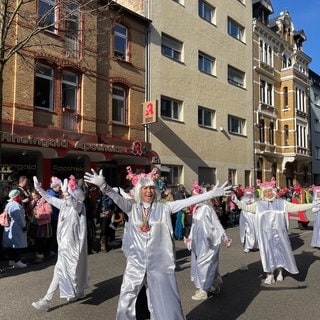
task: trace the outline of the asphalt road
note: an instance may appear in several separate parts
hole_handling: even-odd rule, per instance
[[[320,290],[320,251],[311,247],[312,224],[308,230],[302,231],[297,228],[297,222],[291,221],[290,226],[290,236],[295,256],[300,273],[296,275],[284,274],[285,278],[283,282],[268,286],[263,283],[263,274],[260,259],[259,252],[244,253],[239,240],[239,227],[227,228],[227,233],[234,240],[230,248],[222,247],[220,254],[220,270],[224,283],[221,294],[204,301],[194,301],[190,298],[194,293],[195,289],[190,279],[190,256],[182,241],[177,241],[177,270],[176,275],[181,296],[184,313],[187,320],[231,320],[235,319],[258,320],[302,320],[318,320],[320,316],[319,298]],[[0,289],[1,293],[0,312],[0,320],[7,320],[63,319],[70,320],[114,320],[115,316],[122,276],[125,266],[125,261],[121,248],[117,248],[107,253],[99,253],[88,256],[91,279],[91,286],[87,291],[87,296],[83,300],[68,304],[64,299],[60,299],[57,292],[52,302],[51,309],[47,312],[37,311],[31,306],[32,302],[37,300],[45,294],[51,280],[55,259],[51,258],[42,264],[32,264],[30,255],[25,255],[25,261],[31,260],[27,268],[18,270],[8,270],[0,274]],[[0,266],[4,265],[7,261],[0,261]]]

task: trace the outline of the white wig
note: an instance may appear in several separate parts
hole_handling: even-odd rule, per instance
[[[153,186],[155,190],[155,196],[154,200],[158,202],[161,198],[161,194],[157,184],[154,180],[149,177],[142,177],[137,183],[134,187],[134,199],[137,203],[141,203],[141,188],[144,187],[149,186]]]

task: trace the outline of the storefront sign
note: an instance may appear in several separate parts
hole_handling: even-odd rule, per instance
[[[74,146],[74,149],[79,149],[83,151],[93,151],[106,152],[123,153],[127,153],[127,148],[119,146],[102,144],[80,143],[82,142],[77,141]]]
[[[55,139],[37,138],[31,135],[27,136],[19,136],[14,133],[4,132],[2,134],[2,142],[13,143],[25,144],[29,145],[40,146],[46,148],[53,147],[68,148],[68,141],[66,140]]]

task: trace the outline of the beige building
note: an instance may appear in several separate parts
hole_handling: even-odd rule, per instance
[[[174,185],[180,183],[190,187],[192,179],[198,179],[200,183],[212,183],[228,181],[232,184],[252,185],[254,177],[252,84],[252,9],[251,2],[241,1],[209,0],[205,1],[193,0],[174,0],[148,1],[121,0],[117,2],[139,11],[152,21],[149,32],[147,53],[148,61],[147,93],[146,100],[158,100],[158,121],[149,125],[147,137],[156,151],[160,155],[162,174],[167,177],[169,183]]]
[[[254,113],[254,135],[256,178],[264,181],[276,178],[278,186],[291,186],[296,183],[302,185],[311,183],[311,165],[309,115],[309,99],[308,95],[309,89],[308,68],[311,58],[303,52],[303,43],[307,38],[302,30],[295,30],[293,22],[288,12],[282,12],[272,20],[268,18],[273,12],[271,1],[265,1],[255,0],[253,4],[253,49]]]

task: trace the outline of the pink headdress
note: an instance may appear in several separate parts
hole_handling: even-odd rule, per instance
[[[257,185],[259,186],[261,190],[264,190],[272,188],[273,190],[276,186],[276,181],[273,177],[270,182],[266,182],[262,183],[260,179],[256,180]]]
[[[75,177],[72,175],[70,175],[69,179],[68,186],[71,190],[75,190],[77,186],[77,183]]]
[[[201,188],[198,184],[198,181],[196,180],[192,180],[192,189],[193,193],[197,194],[201,194],[202,193],[202,189]]]
[[[131,181],[132,185],[135,186],[136,186],[140,179],[144,178],[148,178],[154,181],[158,179],[160,176],[158,172],[158,168],[154,167],[151,172],[147,174],[148,173],[133,174],[132,170],[130,166],[126,167],[127,173],[126,179]]]
[[[315,194],[315,192],[320,192],[320,186],[314,186],[313,185],[312,190]]]
[[[248,187],[243,190],[244,194],[251,194],[255,192],[255,191],[252,187]]]

